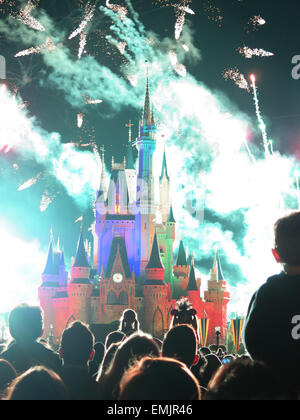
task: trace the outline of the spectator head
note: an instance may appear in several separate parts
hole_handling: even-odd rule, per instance
[[[120,381],[124,373],[130,366],[134,362],[146,356],[155,357],[160,357],[160,351],[154,339],[150,335],[139,332],[132,335],[120,344],[110,365],[104,376],[104,384],[106,393],[105,398],[118,398]]]
[[[197,339],[196,334],[192,326],[181,324],[183,325],[178,325],[172,328],[166,335],[163,343],[162,352],[162,357],[172,358],[176,359],[186,364],[188,368],[198,363],[199,357],[197,354]]]
[[[124,311],[122,316],[120,320],[120,331],[124,333],[127,337],[128,336],[138,331],[140,327],[140,325],[135,311],[131,309],[128,309]]]
[[[203,367],[201,371],[201,385],[205,388],[206,388],[209,382],[214,375],[222,365],[222,363],[218,357],[214,354],[208,354],[205,358],[207,362],[207,363],[203,365]]]
[[[29,370],[14,380],[8,390],[6,400],[18,400],[43,401],[47,400],[55,401],[66,400],[67,396],[66,389],[60,377],[52,371],[42,367],[36,367]]]
[[[97,380],[98,382],[101,381],[101,380],[106,373],[109,368],[112,361],[119,346],[119,343],[114,343],[110,345],[110,346],[106,351],[104,355],[104,357],[98,371]]]
[[[186,366],[186,365],[173,359],[163,358],[151,358],[147,357],[138,362],[125,373],[121,381],[120,388],[120,400],[201,400],[201,395],[200,387],[195,377]]]
[[[291,266],[300,266],[300,212],[294,212],[280,219],[275,223],[274,230],[274,236],[275,242],[273,252],[274,257],[278,263],[282,263]]]
[[[190,325],[193,327],[196,334],[198,343],[200,343],[199,327],[199,323],[196,310],[192,308],[192,305],[187,298],[183,298],[176,303],[176,309],[172,310],[171,314],[173,318],[171,322],[170,329],[177,325],[186,324]]]
[[[273,374],[271,370],[262,363],[250,360],[238,359],[229,364],[225,365],[220,369],[218,371],[208,384],[208,392],[205,399],[212,400],[273,400],[284,397],[280,393],[281,387],[277,379]]]
[[[11,336],[18,342],[27,342],[34,341],[41,337],[43,333],[43,317],[41,308],[39,307],[30,306],[26,304],[23,304],[13,309],[9,316],[9,328]]]
[[[98,364],[100,365],[104,357],[105,352],[105,348],[102,342],[96,342],[94,346],[94,361]]]
[[[13,380],[17,378],[17,373],[11,364],[5,360],[0,360],[0,400],[3,393]]]
[[[200,352],[202,356],[207,356],[205,355],[211,354],[211,352],[209,348],[207,347],[202,347],[200,350]]]
[[[88,327],[82,323],[78,321],[72,323],[63,333],[61,341],[60,356],[64,363],[64,365],[72,365],[87,366],[88,361],[92,360],[94,356],[94,336]]]
[[[122,342],[126,337],[126,336],[123,332],[119,331],[113,331],[107,335],[105,342],[105,349],[108,350],[108,348],[112,345],[110,344],[114,344]]]

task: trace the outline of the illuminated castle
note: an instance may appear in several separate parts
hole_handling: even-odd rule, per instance
[[[139,128],[139,135],[134,144],[130,140],[127,151],[127,156],[122,164],[116,164],[113,159],[110,182],[107,189],[104,167],[104,152],[102,156],[102,170],[101,181],[95,204],[95,221],[93,230],[94,242],[94,257],[89,259],[81,231],[75,259],[72,263],[70,280],[66,268],[64,254],[59,248],[55,249],[51,240],[46,267],[42,275],[42,284],[39,288],[40,304],[44,311],[45,323],[45,337],[53,336],[56,341],[70,321],[78,319],[88,324],[107,324],[119,319],[123,311],[128,308],[136,309],[143,330],[161,338],[168,329],[171,319],[171,312],[175,307],[177,298],[188,297],[202,322],[201,336],[203,344],[216,343],[216,328],[219,327],[221,332],[220,342],[225,342],[227,333],[227,305],[230,299],[222,273],[219,257],[217,252],[208,283],[208,289],[204,293],[204,300],[200,295],[201,279],[196,278],[193,259],[189,262],[182,239],[174,261],[174,247],[176,224],[171,203],[170,190],[170,178],[167,165],[166,151],[164,151],[161,175],[158,181],[153,178],[153,155],[156,149],[156,125],[150,103],[149,85],[147,81],[144,109]],[[138,148],[138,171],[134,167],[132,145]],[[160,202],[155,201],[155,181],[159,182]]]

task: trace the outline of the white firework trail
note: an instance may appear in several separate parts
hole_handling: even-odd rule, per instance
[[[117,43],[116,46],[122,55],[124,55],[127,44],[128,43],[124,41],[124,42]]]
[[[186,77],[187,73],[186,67],[182,64],[178,63],[178,59],[176,54],[175,52],[171,50],[169,53],[170,60],[173,67],[177,74],[178,74],[183,77]]]
[[[55,197],[50,197],[49,193],[46,191],[43,195],[41,199],[40,206],[40,210],[41,212],[45,212],[49,206],[52,202],[54,198]]]
[[[264,147],[265,149],[265,153],[266,159],[270,157],[271,155],[269,147],[269,142],[266,129],[266,126],[261,115],[258,98],[257,94],[256,79],[255,75],[251,75],[250,78],[251,79],[253,92],[257,118],[258,120],[260,130],[262,134]]]
[[[248,47],[244,46],[245,47],[239,47],[237,50],[238,52],[246,58],[250,59],[254,56],[263,57],[269,57],[274,56],[274,53],[266,51],[262,49],[252,49]]]
[[[178,4],[173,6],[176,10],[176,15],[177,17],[175,25],[175,40],[179,40],[180,37],[185,23],[185,18],[187,13],[195,15],[195,12],[191,9],[189,8],[188,4],[191,3],[191,0],[183,0],[182,4]]]
[[[110,0],[106,0],[106,7],[107,7],[115,12],[119,14],[120,19],[123,21],[127,16],[128,12],[127,8],[124,7],[116,4],[112,4],[111,5]]]
[[[36,19],[32,16],[31,15],[31,11],[35,9],[38,5],[33,3],[29,0],[29,1],[25,8],[20,11],[16,18],[22,22],[22,23],[35,30],[44,32],[45,30],[44,26]]]
[[[78,128],[81,128],[83,123],[84,114],[83,113],[79,113],[77,116],[77,124]]]
[[[234,69],[228,69],[223,72],[223,76],[225,80],[229,80],[228,79],[235,81],[234,82],[239,88],[247,90],[249,93],[250,91],[249,85],[245,77],[237,68],[232,68]]]
[[[42,173],[39,173],[37,176],[30,179],[25,182],[16,190],[21,191],[22,191],[31,187],[32,186],[36,184]]]
[[[53,42],[51,38],[48,37],[46,41],[42,46],[36,47],[32,47],[28,49],[18,52],[14,57],[16,58],[24,56],[32,55],[33,54],[37,54],[43,51],[44,50],[48,50],[46,51],[52,52],[56,50],[56,47]]]
[[[83,53],[86,45],[87,43],[87,33],[83,32],[80,35],[80,39],[78,55],[78,59],[81,59]]]
[[[95,11],[95,6],[90,4],[88,2],[85,8],[85,16],[84,18],[77,29],[74,31],[72,33],[69,37],[68,39],[70,40],[74,38],[83,32],[86,27],[91,20],[93,19]]]

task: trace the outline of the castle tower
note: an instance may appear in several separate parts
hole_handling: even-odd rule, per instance
[[[168,287],[164,281],[165,269],[161,260],[157,235],[156,233],[155,235],[150,259],[146,268],[147,279],[143,287],[145,307],[145,329],[158,338],[162,338],[167,328],[168,300]]]
[[[53,299],[59,287],[59,271],[58,267],[54,261],[53,242],[52,233],[48,252],[47,263],[42,275],[42,283],[38,290],[40,305],[43,311],[44,315],[44,333],[43,337],[47,339],[50,335],[53,326],[55,322],[55,317],[53,303]]]
[[[167,233],[166,242],[166,246],[164,263],[165,271],[165,282],[171,284],[171,290],[173,291],[174,287],[173,282],[173,248],[175,239],[176,221],[174,217],[172,205],[169,209],[169,214],[167,219],[165,223],[166,227],[166,235]]]
[[[202,300],[200,296],[200,291],[198,287],[195,270],[194,259],[193,257],[190,269],[189,277],[189,281],[187,289],[187,295],[189,299],[193,306],[193,308],[197,310],[198,318],[203,311],[203,304]]]
[[[93,289],[92,283],[90,281],[90,272],[91,270],[84,245],[83,236],[81,231],[78,244],[76,256],[75,260],[71,268],[71,280],[68,286],[68,291],[70,310],[70,315],[76,319],[88,324],[90,323],[90,299]]]
[[[206,302],[205,308],[209,319],[210,320],[208,338],[209,343],[214,344],[216,340],[216,335],[215,330],[218,326],[221,330],[221,337],[220,335],[221,342],[225,343],[227,334],[227,308],[230,298],[230,293],[226,289],[227,283],[224,278],[222,271],[218,250],[217,249],[215,256],[213,267],[210,273],[210,280],[208,280],[208,290],[204,293],[204,298]]]
[[[107,191],[107,186],[105,172],[105,157],[104,153],[105,153],[104,147],[101,148],[102,154],[102,168],[100,184],[99,190],[97,193],[94,212],[95,214],[95,222],[93,225],[94,249],[94,267],[97,267],[100,249],[99,237],[103,228],[103,224],[106,212],[107,212],[107,202],[106,204],[108,189]]]
[[[177,257],[176,264],[173,269],[174,277],[175,275],[174,286],[174,295],[175,299],[180,298],[186,294],[187,286],[188,288],[190,268],[187,261],[187,254],[184,246],[183,239],[181,238]]]
[[[134,165],[134,161],[132,145],[132,127],[131,120],[127,126],[128,128],[129,126],[129,141],[127,146],[126,165],[125,169],[127,185],[128,187],[129,200],[129,204],[135,204],[136,198],[136,190],[137,180],[136,171]]]
[[[162,168],[162,170],[161,175],[159,180],[160,200],[160,210],[162,217],[162,222],[165,223],[169,217],[171,204],[170,195],[170,180],[167,167],[166,152],[164,149]]]
[[[150,257],[151,247],[155,232],[155,222],[157,207],[154,197],[153,155],[156,149],[156,141],[155,136],[156,128],[151,108],[148,76],[147,81],[145,99],[142,121],[140,122],[139,135],[135,143],[137,147],[139,159],[137,183],[137,206],[138,210],[137,231],[137,243],[140,250],[140,264],[142,275],[145,275],[145,268]]]
[[[102,270],[102,277],[103,279],[100,283],[100,319],[101,323],[109,323],[115,320],[119,320],[124,310],[130,308],[135,310],[135,279],[134,268],[131,273],[127,254],[125,238],[123,237],[114,237],[112,244],[109,259],[105,275]]]

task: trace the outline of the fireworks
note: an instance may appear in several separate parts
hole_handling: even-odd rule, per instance
[[[237,50],[238,52],[246,58],[250,59],[254,56],[263,57],[269,57],[274,56],[274,54],[270,52],[266,51],[262,49],[250,49],[249,47],[243,46],[245,47],[239,47]]]
[[[249,92],[250,92],[249,85],[245,77],[237,68],[232,68],[234,69],[228,69],[223,72],[223,76],[225,80],[229,80],[228,79],[235,81],[234,82],[239,88],[247,90]]]
[[[178,59],[176,54],[174,51],[170,51],[169,54],[170,60],[173,67],[177,74],[178,74],[183,77],[186,77],[187,73],[186,67],[182,64],[178,63]]]
[[[81,128],[83,123],[84,114],[83,113],[79,113],[77,116],[77,124],[78,128]]]
[[[34,5],[34,3],[30,0],[29,1],[25,8],[20,11],[16,18],[29,27],[38,31],[45,31],[45,29],[43,25],[36,19],[32,16],[31,15],[31,11],[37,7],[38,3],[37,1]]]
[[[259,30],[259,28],[266,24],[266,21],[259,15],[257,15],[250,19],[250,20],[247,25],[246,30],[248,32],[250,32],[250,30],[255,31]]]
[[[106,7],[113,10],[114,12],[118,13],[121,20],[123,21],[126,17],[128,13],[128,12],[127,8],[124,7],[116,4],[112,4],[111,5],[110,0],[106,0]]]
[[[72,33],[69,37],[68,39],[70,40],[74,38],[83,32],[83,31],[87,26],[89,22],[93,19],[95,11],[95,6],[94,6],[89,3],[88,2],[85,8],[85,14],[84,18],[77,29],[74,31]]]
[[[87,42],[87,34],[83,32],[80,35],[80,41],[79,45],[78,58],[81,59],[83,53]]]
[[[42,173],[39,173],[38,175],[28,180],[24,183],[18,188],[18,191],[22,191],[31,187],[32,186],[36,184],[40,177]]]
[[[16,57],[21,57],[39,53],[43,51],[54,52],[56,49],[56,47],[53,42],[51,38],[48,37],[46,41],[42,46],[38,47],[32,47],[28,49],[21,51],[13,56]]]
[[[250,77],[251,83],[252,81],[252,86],[251,86],[253,90],[254,100],[256,111],[256,113],[259,125],[260,130],[262,134],[264,147],[265,149],[265,154],[266,158],[269,158],[271,154],[269,148],[270,144],[268,138],[266,130],[266,126],[262,118],[260,110],[258,98],[257,94],[256,79],[255,75],[252,74]]]

